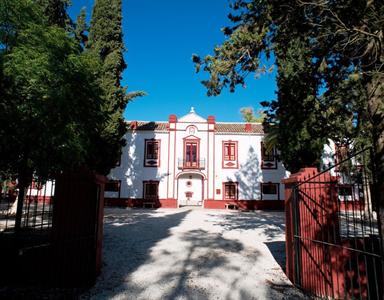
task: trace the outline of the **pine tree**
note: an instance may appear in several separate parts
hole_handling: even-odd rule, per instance
[[[87,47],[99,56],[102,64],[102,68],[100,74],[100,85],[104,92],[103,97],[104,101],[103,108],[106,119],[101,125],[100,132],[103,141],[95,151],[95,165],[97,170],[103,174],[107,174],[113,166],[115,166],[121,154],[121,148],[126,143],[123,137],[126,132],[126,125],[123,118],[123,113],[129,100],[136,96],[144,95],[140,92],[127,95],[126,88],[121,85],[122,73],[126,67],[123,55],[125,48],[124,49],[122,30],[122,7],[121,0],[96,0],[94,5],[88,43]]]

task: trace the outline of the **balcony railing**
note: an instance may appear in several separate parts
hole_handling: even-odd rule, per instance
[[[205,159],[200,159],[196,161],[190,161],[183,159],[179,159],[178,162],[178,169],[205,169]]]

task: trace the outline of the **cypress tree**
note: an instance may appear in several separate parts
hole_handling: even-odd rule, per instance
[[[100,127],[101,143],[99,148],[95,150],[94,164],[96,170],[103,174],[107,174],[111,168],[115,166],[121,153],[121,148],[126,143],[123,137],[126,132],[126,126],[123,117],[123,113],[130,98],[144,94],[139,92],[130,94],[126,94],[126,88],[121,85],[122,73],[126,67],[123,55],[125,49],[123,44],[122,23],[122,5],[121,0],[96,0],[94,5],[87,48],[99,56],[102,66],[99,77],[100,85],[103,90],[103,107],[105,120],[102,120]]]
[[[47,19],[49,25],[56,25],[62,28],[65,28],[69,23],[70,25],[70,19],[68,15],[66,10],[67,10],[69,4],[69,0],[39,0],[38,2],[42,7],[44,13]]]

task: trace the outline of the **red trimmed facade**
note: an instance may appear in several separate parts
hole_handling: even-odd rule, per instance
[[[149,122],[131,121],[126,137],[127,143],[122,152],[121,164],[110,172],[109,180],[121,180],[121,185],[119,191],[106,191],[105,197],[107,205],[135,207],[159,207],[174,208],[186,205],[200,206],[206,208],[226,209],[232,204],[239,209],[283,209],[283,186],[279,184],[286,175],[286,171],[278,160],[273,149],[273,165],[268,161],[264,160],[265,152],[262,147],[263,133],[261,124],[251,123],[218,123],[213,115],[206,119],[196,114],[193,108],[188,114],[180,118],[175,115],[170,115],[167,122]],[[264,195],[261,190],[262,183],[277,183],[276,193]],[[145,193],[146,185],[155,181],[157,185],[157,194],[148,198]]]

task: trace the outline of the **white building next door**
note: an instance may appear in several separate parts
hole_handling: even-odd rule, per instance
[[[197,174],[182,174],[178,179],[178,206],[192,205],[197,206],[201,206],[203,202],[203,185],[204,181],[202,176]]]

